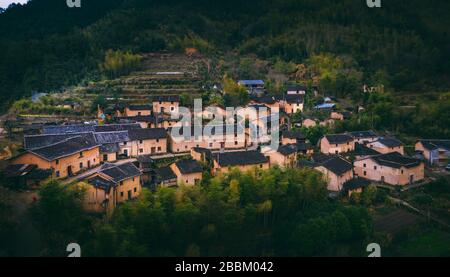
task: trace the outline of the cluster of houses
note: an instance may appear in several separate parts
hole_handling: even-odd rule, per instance
[[[158,96],[153,99],[151,105],[132,105],[107,109],[98,108],[99,124],[87,124],[52,126],[44,126],[38,135],[24,135],[23,152],[10,159],[7,176],[28,184],[37,184],[49,176],[83,183],[87,188],[86,207],[89,211],[110,213],[118,204],[135,198],[140,194],[143,185],[162,187],[192,186],[201,182],[205,170],[214,175],[226,173],[235,168],[245,171],[256,168],[265,169],[275,166],[286,168],[308,165],[323,173],[329,191],[337,193],[350,193],[361,190],[371,182],[380,182],[392,185],[407,185],[424,180],[424,161],[406,156],[402,142],[392,137],[381,136],[372,131],[367,131],[325,135],[315,148],[300,131],[291,130],[283,117],[278,118],[280,137],[277,149],[252,139],[246,117],[241,123],[226,123],[210,132],[195,135],[179,133],[176,137],[172,131],[179,122],[171,117],[170,113],[177,113],[180,107],[179,96]],[[263,118],[271,117],[271,110],[281,111],[288,115],[303,111],[306,88],[301,86],[293,86],[280,98],[270,97],[258,92],[263,89],[261,82],[242,81],[252,95],[251,101],[248,106],[254,108],[258,113],[253,123],[259,128]],[[430,165],[448,162],[450,150],[450,141],[422,140],[417,142],[416,149]],[[218,114],[227,115],[227,110],[217,105],[201,111],[203,120],[212,120]],[[173,162],[166,166],[155,166],[155,159],[174,158]],[[345,120],[345,114],[335,112],[332,116],[337,120]],[[113,118],[117,121],[113,124],[103,124]]]

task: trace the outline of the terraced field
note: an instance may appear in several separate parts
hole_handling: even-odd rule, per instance
[[[142,69],[131,74],[117,79],[106,82],[93,84],[88,89],[89,92],[84,97],[93,98],[99,93],[103,95],[111,102],[118,100],[122,103],[135,104],[140,104],[147,103],[153,96],[160,95],[176,95],[189,94],[195,96],[201,95],[202,91],[201,79],[199,76],[199,69],[206,66],[207,60],[203,58],[192,58],[183,54],[163,53],[143,54]]]

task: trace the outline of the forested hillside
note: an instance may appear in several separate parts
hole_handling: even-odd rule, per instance
[[[383,1],[382,9],[368,9],[364,0],[304,0],[218,1],[196,0],[83,0],[81,9],[68,9],[64,0],[32,0],[26,6],[12,6],[0,16],[0,101],[4,110],[11,101],[36,91],[47,91],[98,77],[99,64],[108,50],[128,50],[134,53],[154,52],[163,50],[182,51],[187,47],[194,47],[206,56],[225,57],[225,53],[253,54],[270,61],[282,60],[287,62],[302,63],[314,54],[329,53],[343,57],[350,70],[363,72],[362,80],[370,85],[382,84],[398,91],[444,90],[449,88],[450,56],[449,12],[450,2],[442,0]]]

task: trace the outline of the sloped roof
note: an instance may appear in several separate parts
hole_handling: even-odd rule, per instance
[[[43,129],[43,134],[62,134],[79,133],[94,132],[94,125],[84,124],[79,124],[77,125],[72,125],[52,126],[44,126]]]
[[[97,175],[90,179],[89,180],[88,182],[95,187],[106,191],[109,192],[109,190],[117,185],[118,184],[112,181]]]
[[[394,168],[399,168],[403,166],[403,167],[410,168],[415,167],[421,164],[420,160],[404,156],[401,154],[397,152],[393,152],[393,153],[382,154],[380,155],[371,157],[374,161],[381,165]]]
[[[402,146],[403,144],[401,141],[395,138],[389,137],[382,137],[377,140],[377,141],[382,144],[388,147],[395,147]]]
[[[161,182],[173,180],[178,178],[170,167],[163,167],[155,170],[157,182]]]
[[[128,163],[119,165],[111,164],[103,164],[99,171],[99,173],[101,173],[109,177],[110,177],[113,182],[118,183],[121,181],[134,177],[141,175],[141,173],[139,169],[132,163]]]
[[[287,91],[306,91],[307,89],[307,87],[303,85],[293,84],[289,85],[288,84]]]
[[[425,149],[430,150],[435,150],[439,148],[442,148],[450,151],[450,140],[446,140],[428,139],[421,139],[423,140],[419,140],[422,144]]]
[[[306,136],[300,131],[285,131],[282,133],[282,137],[284,138],[295,139],[303,140],[306,139]]]
[[[122,131],[118,132],[99,132],[94,134],[96,141],[101,144],[107,144],[120,143],[128,141],[130,141],[129,134],[128,136],[128,131]]]
[[[350,191],[369,186],[371,183],[371,181],[363,178],[357,177],[356,177],[344,183],[343,188],[344,191]]]
[[[167,137],[167,131],[163,128],[152,128],[150,129],[137,129],[128,131],[129,136],[130,140],[139,140],[158,139],[163,139]]]
[[[152,106],[150,105],[130,105],[127,107],[129,110],[136,111],[145,111],[152,110]]]
[[[291,95],[285,95],[285,101],[288,103],[303,103],[304,101],[304,99],[302,95],[297,95],[293,94]]]
[[[140,125],[136,123],[134,124],[118,124],[102,125],[98,125],[94,126],[94,132],[113,132],[126,131],[138,129],[142,129]]]
[[[46,160],[51,161],[60,158],[72,155],[79,152],[89,150],[99,146],[95,139],[90,139],[83,136],[76,136],[57,143],[40,148],[30,150],[28,151],[32,153],[41,157]]]
[[[339,176],[353,169],[353,165],[350,162],[339,156],[331,156],[329,159],[318,165],[318,166],[322,166]]]
[[[330,135],[325,135],[325,137],[331,145],[332,144],[341,144],[353,141],[353,137],[349,136],[351,135],[343,134],[332,134]]]
[[[355,138],[374,138],[378,136],[374,131],[370,130],[366,131],[357,131],[349,132],[348,134]]]
[[[283,145],[278,148],[278,152],[283,155],[286,156],[297,152],[298,149],[296,144],[286,144],[288,145]]]
[[[167,95],[163,96],[154,96],[152,101],[155,102],[178,102],[180,101],[180,97],[177,95]]]
[[[77,136],[83,136],[89,139],[95,139],[92,133],[88,133],[79,133],[59,134],[55,134],[33,135],[25,135],[24,138],[24,148],[28,150],[31,149],[39,148],[54,144],[68,139]]]
[[[203,169],[199,162],[195,161],[197,160],[181,160],[175,163],[176,166],[180,171],[183,174],[199,173],[203,172]]]
[[[251,151],[228,152],[224,153],[218,153],[214,155],[214,159],[218,162],[220,166],[224,166],[226,167],[230,166],[247,165],[251,165],[264,163],[268,163],[268,158],[261,153],[252,149]]]
[[[239,80],[238,83],[244,85],[264,85],[264,81],[262,80]]]
[[[370,156],[377,155],[381,154],[377,151],[362,144],[356,143],[355,144],[355,149],[352,151],[348,153],[351,154],[358,156]]]
[[[120,147],[118,143],[112,143],[110,144],[102,144],[100,147],[100,152],[103,153],[116,153],[120,151]]]

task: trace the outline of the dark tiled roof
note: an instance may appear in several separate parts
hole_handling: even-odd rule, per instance
[[[381,137],[383,138],[379,138],[377,141],[388,147],[395,147],[402,146],[403,144],[401,141],[395,138],[385,137]]]
[[[102,132],[96,133],[94,134],[96,141],[100,144],[107,144],[120,143],[128,141],[130,141],[130,139],[127,131],[123,131],[119,132]]]
[[[335,134],[331,135],[326,135],[325,137],[331,145],[332,144],[341,144],[353,141],[353,139],[350,135],[344,134]]]
[[[100,152],[103,153],[116,153],[120,151],[120,147],[118,143],[113,143],[111,144],[102,144],[100,147]]]
[[[247,165],[259,164],[268,162],[268,158],[261,153],[257,151],[252,150],[250,151],[228,152],[224,153],[217,153],[214,158],[218,162],[220,166],[224,166],[226,167],[230,166]]]
[[[170,167],[163,167],[155,170],[157,182],[159,183],[161,182],[170,181],[178,178]]]
[[[122,120],[126,120],[134,122],[156,122],[156,117],[152,115],[148,115],[144,116],[140,115],[141,116],[124,117],[121,117],[118,119]]]
[[[72,125],[52,126],[44,126],[43,129],[43,134],[61,134],[80,133],[93,132],[94,130],[94,125],[82,124],[78,125]]]
[[[152,155],[139,155],[141,156],[137,156],[137,158],[136,158],[139,163],[147,164],[151,164],[154,163],[154,159],[150,156]]]
[[[370,130],[368,131],[359,131],[349,132],[348,134],[355,138],[374,138],[378,136],[374,131]]]
[[[31,172],[31,171],[37,167],[36,165],[26,164],[14,164],[6,167],[4,171],[6,177],[10,178],[24,176]]]
[[[309,143],[301,142],[297,142],[296,147],[297,145],[297,151],[305,151],[313,149],[312,145]]]
[[[264,96],[258,97],[254,96],[250,99],[258,103],[269,104],[274,104],[276,101],[275,97],[271,96]]]
[[[132,163],[128,163],[119,165],[111,164],[104,164],[100,169],[99,173],[103,174],[111,178],[113,182],[118,183],[121,181],[134,177],[141,175],[141,173],[139,169]]]
[[[152,106],[150,105],[129,105],[128,108],[129,110],[136,111],[146,111],[150,110],[150,111],[152,110]]]
[[[197,161],[193,160],[181,160],[175,163],[177,167],[183,175],[184,174],[199,173],[203,172],[203,168],[202,167]]]
[[[348,153],[357,156],[369,156],[377,155],[381,154],[377,151],[362,144],[356,143],[355,144],[355,150]]]
[[[168,95],[164,96],[157,96],[153,97],[153,102],[178,102],[180,101],[180,97],[177,95]]]
[[[304,101],[303,96],[301,95],[286,95],[285,97],[285,101],[288,103],[303,103]]]
[[[287,87],[287,91],[306,91],[307,89],[307,87],[302,85],[290,85]]]
[[[31,150],[29,152],[33,153],[49,161],[53,161],[53,160],[71,155],[83,151],[89,150],[99,146],[98,143],[91,139],[81,136],[77,136],[48,146]]]
[[[298,149],[296,144],[286,144],[288,145],[283,145],[278,148],[278,152],[285,156],[295,153],[296,153]]]
[[[343,188],[344,191],[350,191],[369,186],[371,183],[371,181],[363,178],[357,177],[356,177],[344,183]]]
[[[397,152],[392,152],[394,153],[389,153],[371,157],[371,158],[379,164],[384,166],[396,168],[404,167],[409,168],[415,167],[421,164],[421,161],[416,159],[404,156]]]
[[[94,139],[93,134],[91,133],[72,133],[68,134],[51,134],[24,136],[24,148],[27,149],[32,149],[39,148],[54,144],[68,139],[77,136],[83,136],[87,138],[88,139]]]
[[[439,148],[442,148],[450,151],[450,140],[418,140],[421,142],[425,149],[430,150],[435,150]]]
[[[140,125],[136,123],[137,124],[118,124],[104,125],[100,125],[94,126],[94,132],[113,132],[126,131],[138,129],[142,129]]]
[[[89,183],[95,187],[106,191],[109,192],[109,190],[117,185],[118,184],[110,180],[108,180],[100,176],[96,176],[88,180]]]
[[[302,132],[298,131],[284,131],[282,134],[283,138],[296,139],[302,140],[306,139],[305,135]]]
[[[337,175],[342,175],[347,172],[352,170],[353,169],[353,165],[348,161],[338,156],[333,156],[327,160],[320,164],[320,166],[322,166],[329,170]]]
[[[140,140],[159,139],[163,139],[167,137],[167,131],[163,128],[153,128],[149,129],[141,129],[131,130],[127,133],[129,133],[130,140]]]

